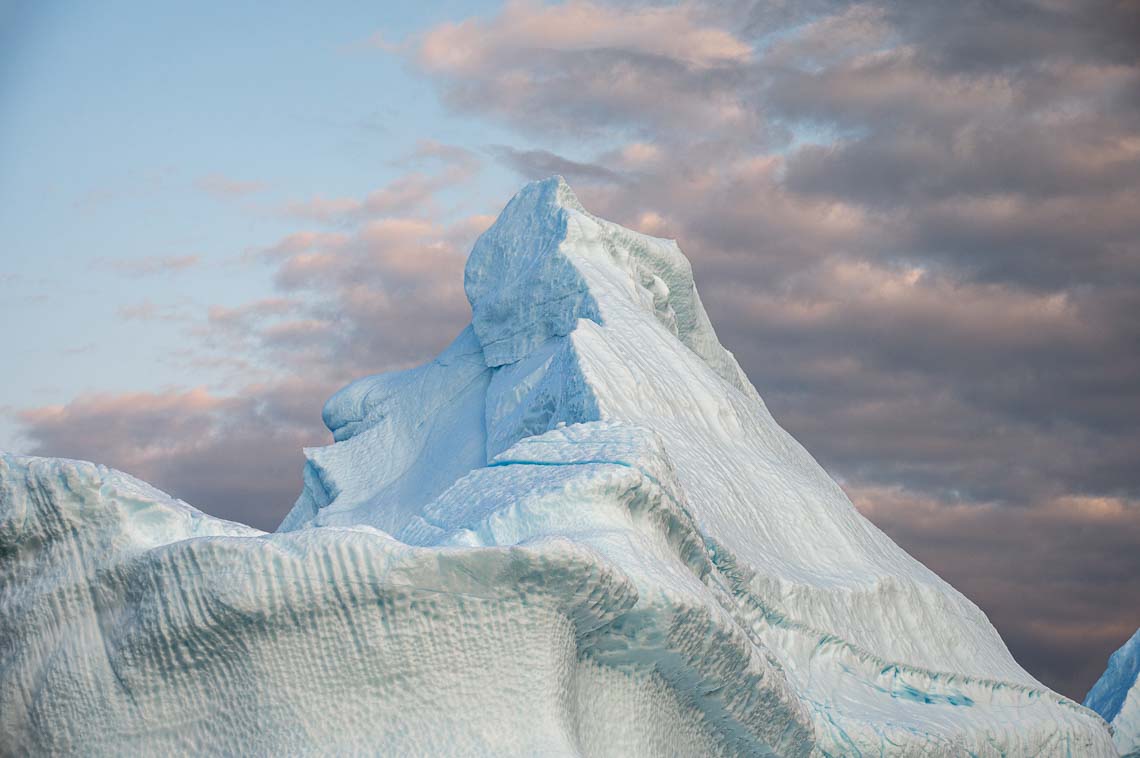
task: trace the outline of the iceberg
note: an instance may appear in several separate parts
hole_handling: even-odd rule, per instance
[[[1105,672],[1088,693],[1084,705],[1100,714],[1114,729],[1114,741],[1121,755],[1140,758],[1140,685],[1137,680],[1140,675],[1140,629],[1123,646],[1112,654]]]
[[[140,752],[465,754],[470,755],[1117,755],[1102,716],[1047,689],[1019,666],[981,610],[861,517],[838,485],[774,419],[730,352],[722,347],[697,293],[690,264],[675,242],[640,234],[587,213],[561,177],[524,186],[472,248],[464,276],[473,321],[437,359],[419,368],[360,379],[333,395],[322,412],[335,443],[305,451],[304,489],[275,534],[215,519],[124,474],[91,463],[4,455],[0,460],[0,718],[6,751],[101,754]]]

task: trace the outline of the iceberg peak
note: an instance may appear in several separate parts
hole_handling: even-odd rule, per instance
[[[473,312],[472,325],[490,367],[516,362],[547,340],[572,333],[581,318],[603,325],[612,319],[652,318],[705,361],[714,371],[737,388],[752,393],[751,387],[732,355],[721,346],[697,292],[690,263],[674,240],[651,237],[589,214],[561,175],[526,185],[507,205],[495,222],[475,243],[465,270],[465,290]]]

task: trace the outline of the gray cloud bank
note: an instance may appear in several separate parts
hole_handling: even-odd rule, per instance
[[[1109,655],[1140,623],[1140,116],[1140,4],[1133,2],[821,2],[764,2],[545,6],[514,1],[493,17],[442,25],[397,47],[457,114],[505,123],[528,147],[488,146],[485,156],[529,179],[564,172],[590,210],[644,231],[677,238],[694,263],[702,294],[726,346],[735,352],[776,415],[842,482],[862,511],[905,547],[969,595],[989,614],[1019,660],[1049,686],[1080,699]],[[454,210],[438,199],[447,186],[471,186],[480,162],[469,152],[425,142],[407,176],[363,199],[309,200],[285,210],[312,225],[252,256],[274,275],[281,298],[212,312],[195,334],[206,356],[233,362],[235,375],[252,378],[235,394],[190,393],[81,399],[61,408],[26,410],[23,426],[36,452],[93,458],[144,476],[215,513],[272,527],[299,490],[300,445],[323,441],[318,412],[326,392],[356,376],[425,359],[450,339],[468,317],[461,287],[463,256],[492,208]]]

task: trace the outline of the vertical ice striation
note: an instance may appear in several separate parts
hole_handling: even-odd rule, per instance
[[[1019,666],[980,610],[867,522],[809,454],[777,424],[731,354],[721,346],[695,288],[690,264],[673,241],[645,236],[590,215],[558,177],[525,186],[474,246],[464,276],[473,322],[439,358],[417,369],[361,379],[330,398],[323,412],[335,444],[306,451],[305,489],[276,534],[265,534],[210,518],[118,474],[86,464],[5,456],[0,467],[0,724],[14,752],[210,751],[614,755],[1115,755],[1110,732],[1097,714],[1046,689]]]

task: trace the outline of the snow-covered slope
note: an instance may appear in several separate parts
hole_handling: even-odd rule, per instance
[[[74,462],[6,457],[0,475],[0,728],[17,751],[103,752],[203,748],[225,752],[349,752],[616,755],[1115,755],[1107,725],[1096,714],[1046,689],[1018,666],[982,612],[860,516],[838,486],[774,420],[730,353],[721,346],[697,294],[689,264],[674,242],[647,237],[589,215],[561,178],[525,186],[475,245],[464,276],[473,322],[437,360],[415,370],[361,379],[331,398],[323,412],[336,444],[306,451],[305,490],[275,535],[208,518],[120,474]]]
[[[1140,756],[1140,665],[1140,629],[1123,646],[1111,655],[1106,671],[1091,689],[1085,699],[1084,705],[1096,711],[1111,724],[1115,732],[1114,741],[1121,755]]]

